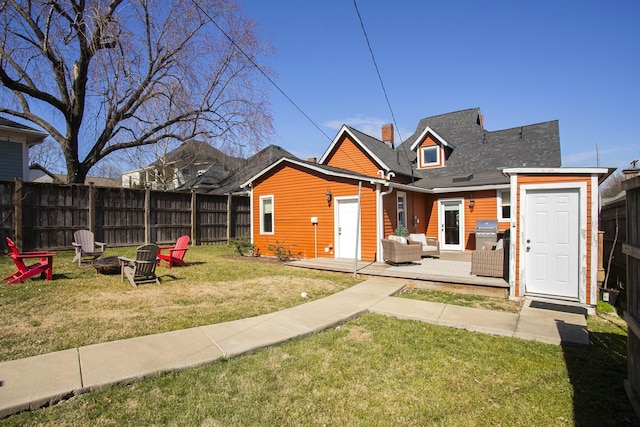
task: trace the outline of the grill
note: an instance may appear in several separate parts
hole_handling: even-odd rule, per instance
[[[496,220],[478,220],[476,223],[475,237],[476,239],[476,249],[482,249],[485,245],[490,246],[494,245],[497,241],[498,225]]]

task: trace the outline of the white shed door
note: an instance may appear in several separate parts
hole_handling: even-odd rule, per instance
[[[526,192],[525,233],[525,260],[526,292],[578,299],[579,280],[579,190],[563,189],[561,190],[539,190]]]

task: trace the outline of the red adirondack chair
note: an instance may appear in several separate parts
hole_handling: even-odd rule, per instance
[[[52,280],[52,276],[53,258],[55,254],[44,251],[24,252],[19,252],[11,239],[7,237],[7,244],[11,251],[9,255],[13,260],[18,270],[18,271],[9,276],[5,277],[2,281],[6,281],[10,284],[16,284],[34,276],[39,274],[47,280]],[[39,261],[33,264],[27,266],[24,261],[26,259],[35,259],[39,257]]]
[[[178,238],[175,246],[167,246],[159,248],[158,258],[162,261],[166,261],[170,270],[173,265],[183,266],[187,266],[187,264],[184,260],[188,247],[190,240],[190,238],[187,234]],[[170,253],[162,253],[162,251],[167,251]]]

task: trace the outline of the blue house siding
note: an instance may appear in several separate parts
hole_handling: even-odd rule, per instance
[[[2,163],[3,165],[0,169],[0,179],[5,180],[12,180],[17,177],[23,178],[23,160],[22,156],[23,144],[14,142],[4,141],[0,141],[0,151],[2,158]]]

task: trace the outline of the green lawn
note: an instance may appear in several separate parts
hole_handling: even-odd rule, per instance
[[[505,337],[499,337],[372,314],[367,314],[333,329],[207,366],[155,376],[129,385],[114,386],[81,395],[55,405],[0,420],[0,425],[104,426],[137,425],[216,426],[348,425],[365,426],[613,426],[638,425],[622,386],[626,375],[626,328],[620,318],[608,314],[589,317],[588,323],[593,344],[587,347],[575,346],[562,347]],[[177,279],[163,280],[162,291],[170,293],[196,287],[199,291],[188,297],[173,296],[159,306],[174,314],[151,329],[162,329],[165,321],[177,325],[210,320],[193,308],[208,299],[204,313],[219,305],[229,312],[220,318],[230,318],[299,302],[300,290],[323,283],[314,293],[333,292],[355,283],[344,276],[303,272],[275,264],[253,263],[246,265],[226,257],[225,249],[203,249],[192,253],[193,266],[169,272]],[[113,284],[89,271],[78,273],[76,265],[50,283],[35,281],[21,288],[4,286],[0,301],[8,303],[7,291],[22,308],[23,323],[28,324],[51,304],[62,306],[54,296],[65,287],[80,287],[66,294],[68,298],[83,292],[89,302],[99,293],[142,295],[146,304],[131,305],[122,314],[154,307],[159,296],[152,286],[135,289],[114,279]],[[435,295],[452,303],[465,299],[455,295]],[[214,298],[208,289],[226,290]],[[208,272],[198,272],[200,267],[214,265]],[[80,329],[93,327],[88,321]],[[261,299],[277,301],[264,304]]]

